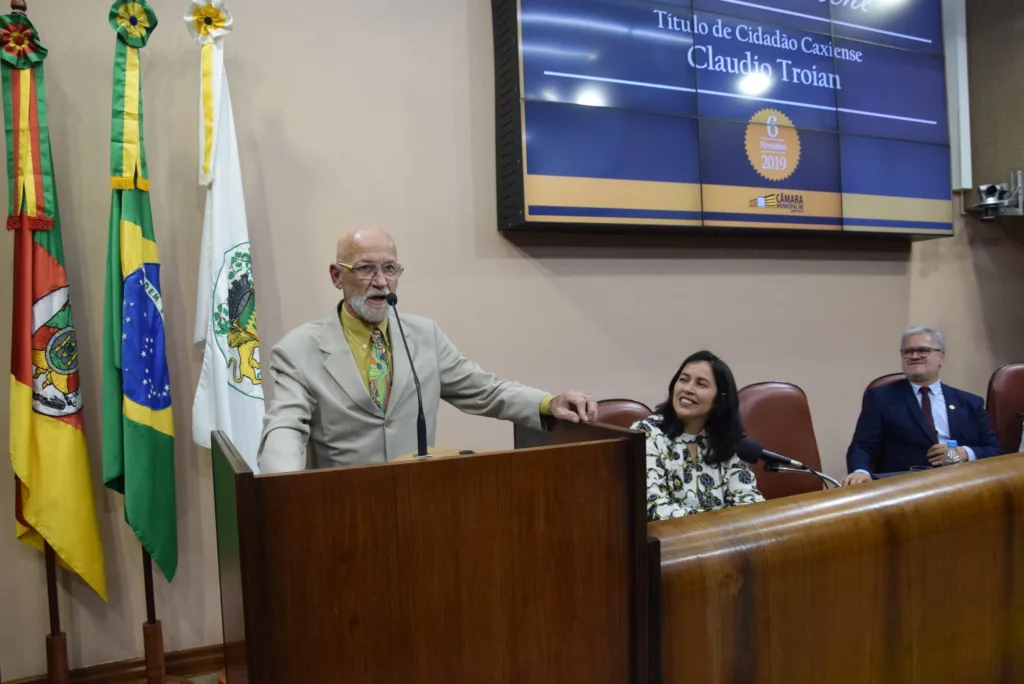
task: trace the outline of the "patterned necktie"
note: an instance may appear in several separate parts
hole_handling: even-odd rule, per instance
[[[937,435],[933,415],[931,410],[930,389],[929,387],[920,387],[921,405],[922,411],[924,415],[925,421],[931,432],[932,439],[937,441]]]
[[[371,335],[371,352],[369,360],[369,388],[370,394],[383,411],[387,409],[391,383],[391,374],[383,338],[383,332],[378,328],[374,328]]]

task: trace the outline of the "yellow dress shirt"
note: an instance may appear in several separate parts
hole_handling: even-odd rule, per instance
[[[386,319],[376,326],[371,325],[357,318],[351,314],[346,306],[341,306],[340,320],[343,331],[351,350],[364,385],[369,392],[369,363],[372,353],[371,336],[375,327],[380,329],[383,336],[389,371],[389,375],[393,378],[392,350],[388,330],[388,320]]]
[[[346,306],[342,305],[340,309],[340,321],[343,332],[351,350],[364,385],[369,392],[369,361],[372,351],[370,340],[374,327],[379,328],[383,334],[389,370],[393,378],[392,348],[388,328],[387,318],[375,327],[357,318],[351,314]],[[541,414],[550,415],[549,404],[556,396],[548,395],[542,401],[539,408]]]

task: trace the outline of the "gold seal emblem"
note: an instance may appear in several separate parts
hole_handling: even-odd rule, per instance
[[[783,113],[773,109],[766,109],[757,112],[750,120],[746,129],[745,143],[748,159],[756,172],[767,180],[780,181],[786,179],[794,173],[799,163],[801,150],[799,135],[791,120]]]

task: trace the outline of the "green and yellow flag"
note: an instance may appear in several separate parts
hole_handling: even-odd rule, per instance
[[[106,486],[125,496],[125,519],[168,581],[172,580],[177,566],[177,542],[174,459],[174,439],[159,260],[150,207],[149,186],[144,143],[140,53],[158,23],[155,13],[145,0],[116,1],[110,11],[110,23],[117,33],[114,70],[111,169],[112,198],[109,231],[104,321],[103,436],[103,475]]]
[[[16,479],[15,516],[18,539],[42,550],[46,542],[53,548],[62,565],[77,573],[105,600],[106,592],[104,561],[92,489],[79,382],[77,340],[72,317],[50,143],[43,66],[47,52],[30,20],[22,14],[0,15],[0,71],[6,132],[9,211],[6,226],[14,233],[13,306],[10,399],[10,452]]]

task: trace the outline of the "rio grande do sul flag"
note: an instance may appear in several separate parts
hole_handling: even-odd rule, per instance
[[[193,0],[184,19],[193,38],[202,45],[200,79],[199,154],[200,184],[206,186],[206,202],[199,264],[194,342],[204,349],[203,365],[193,405],[193,441],[209,449],[212,430],[224,431],[255,473],[259,472],[256,459],[264,411],[257,326],[256,297],[239,156],[223,50],[223,37],[230,31],[233,19],[221,0]]]
[[[41,550],[48,542],[62,565],[76,573],[105,600],[107,595],[104,561],[92,488],[79,382],[77,339],[73,322],[64,258],[54,170],[50,145],[43,65],[47,52],[28,18],[20,14],[0,15],[0,67],[6,135],[9,194],[7,228],[14,233],[13,306],[10,394],[10,453],[16,478],[15,515],[17,538]]]
[[[111,196],[104,316],[103,383],[103,479],[107,487],[124,495],[125,519],[168,582],[174,578],[178,560],[175,493],[174,434],[165,340],[164,310],[161,289],[161,270],[151,211],[144,140],[140,53],[157,25],[156,15],[145,0],[117,0],[111,8],[108,21],[116,32],[111,137]]]

